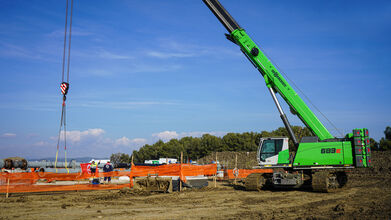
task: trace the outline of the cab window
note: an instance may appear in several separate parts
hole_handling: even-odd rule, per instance
[[[264,140],[262,144],[260,155],[260,157],[261,161],[265,161],[267,157],[268,158],[277,155],[282,149],[283,143],[283,139],[270,139],[268,140]]]

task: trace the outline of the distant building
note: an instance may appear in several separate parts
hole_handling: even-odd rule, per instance
[[[148,164],[168,164],[177,163],[177,159],[173,158],[161,158],[158,160],[145,160],[145,162],[143,163]]]
[[[92,163],[90,162],[94,161],[98,164],[103,164],[103,165],[107,163],[107,161],[110,161],[110,159],[96,159],[98,160],[93,159],[88,163]]]

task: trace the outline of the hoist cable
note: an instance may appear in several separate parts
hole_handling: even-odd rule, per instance
[[[66,131],[67,133],[66,126],[66,112],[65,99],[64,101],[64,106],[63,104],[64,114],[64,119],[63,123],[64,127],[64,146],[65,160],[64,158],[65,162],[65,167],[67,171],[68,174],[69,172],[67,165],[67,147],[66,143],[67,145],[66,139],[67,141],[66,136]]]
[[[67,25],[68,15],[68,0],[66,0],[66,5],[65,22],[64,39],[63,57],[62,62],[62,82],[64,82],[65,65],[66,48],[67,31],[68,23]]]
[[[71,9],[70,20],[69,35],[68,50],[68,54],[67,71],[67,75],[66,82],[69,83],[69,79],[70,63],[71,46],[72,24],[73,12],[73,0],[71,0]]]
[[[64,104],[63,102],[61,115],[60,126],[58,135],[57,148],[56,155],[55,164],[56,174],[57,172],[57,164],[58,156],[60,141],[61,137],[61,133],[63,125],[64,113],[64,106],[65,102]]]
[[[71,40],[72,28],[73,6],[73,0],[71,0],[71,8],[70,21],[69,30],[68,45],[67,68],[67,74],[65,79],[64,75],[65,77],[65,60],[67,39],[68,17],[68,7],[69,3],[68,0],[66,0],[66,10],[65,21],[64,40],[63,57],[62,62],[62,82],[60,87],[63,95],[63,99],[61,115],[60,125],[58,137],[55,164],[56,174],[57,172],[57,167],[58,155],[61,138],[62,129],[63,127],[64,140],[64,144],[65,162],[64,164],[67,171],[67,173],[69,173],[67,161],[66,130],[66,97],[69,87],[69,80],[70,62]]]

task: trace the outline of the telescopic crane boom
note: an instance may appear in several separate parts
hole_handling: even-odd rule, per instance
[[[340,138],[335,138],[325,127],[295,91],[284,78],[277,69],[256,44],[217,0],[203,0],[203,1],[228,31],[226,35],[227,39],[239,46],[241,51],[262,75],[280,114],[280,116],[297,150],[290,154],[288,147],[288,138],[273,138],[261,139],[257,157],[260,167],[274,168],[273,174],[264,174],[256,173],[249,175],[246,181],[246,188],[251,189],[260,189],[263,185],[268,184],[277,187],[299,187],[305,185],[312,184],[312,188],[317,191],[330,191],[333,189],[342,187],[346,184],[347,178],[345,172],[346,168],[365,167],[369,167],[371,163],[370,143],[367,129],[363,128],[359,129],[355,129],[344,137]],[[291,109],[311,131],[317,137],[305,137],[298,143],[287,118],[276,96],[277,92],[287,102]]]
[[[277,91],[281,96],[297,114],[297,115],[301,120],[311,131],[315,135],[321,140],[331,139],[334,138],[330,133],[309,108],[306,104],[288,83],[271,62],[254,42],[223,7],[217,0],[203,0],[230,33],[227,36],[231,41],[240,46],[241,50],[245,55],[254,65],[262,75],[277,107],[285,126],[290,134],[291,138],[294,139],[294,143],[297,143],[296,139],[290,127],[288,120],[279,103],[275,95]]]

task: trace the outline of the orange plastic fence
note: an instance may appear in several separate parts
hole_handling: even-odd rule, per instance
[[[167,164],[169,165],[155,166],[147,166],[133,165],[132,167],[130,177],[136,177],[152,175],[165,176],[179,176],[182,181],[186,182],[186,176],[196,176],[203,175],[208,176],[215,175],[217,170],[217,164],[202,165],[180,164]]]
[[[224,170],[224,178],[227,179],[235,179],[235,175],[236,173],[236,178],[242,179],[240,178],[246,178],[249,174],[254,173],[273,173],[273,170],[271,169],[228,169]]]
[[[97,173],[93,175],[89,173],[63,173],[41,172],[30,172],[16,173],[12,173],[0,172],[0,185],[4,184],[4,179],[10,180],[10,183],[27,182],[35,183],[38,179],[45,179],[49,182],[54,180],[63,181],[74,181],[88,179],[91,177],[97,177],[130,176],[130,171],[114,171],[113,172],[101,173]]]
[[[58,184],[38,183],[38,180],[43,180],[44,178],[47,182],[60,181],[79,181],[88,179],[94,175],[86,173],[72,173],[68,174],[48,173],[49,172],[43,173],[36,172],[24,173],[8,173],[2,172],[0,175],[0,193],[8,193],[34,192],[57,191],[66,191],[89,190],[117,189],[131,186],[128,184],[110,184],[106,185],[80,184],[74,184],[64,185]],[[115,172],[103,173],[99,173],[95,175],[95,177],[116,176],[129,176],[130,172],[113,171]]]
[[[126,184],[116,184],[100,185],[86,184],[64,185],[11,185],[8,187],[7,185],[0,185],[0,193],[7,193],[5,192],[14,193],[35,192],[47,192],[62,191],[66,191],[99,190],[120,189],[124,187],[129,187],[129,183]]]
[[[130,171],[99,172],[93,175],[87,172],[63,174],[44,172],[35,172],[13,173],[0,172],[0,193],[33,192],[56,191],[92,190],[115,189],[132,186],[133,184],[133,177],[139,177],[151,175],[166,176],[179,176],[181,180],[186,181],[186,176],[194,176],[203,175],[208,176],[216,174],[217,167],[216,164],[205,165],[199,166],[200,165],[180,164],[168,164],[170,165],[152,166],[145,166],[133,165]],[[109,184],[105,185],[81,184],[70,185],[52,184],[46,184],[38,183],[38,180],[47,180],[47,182],[60,181],[79,181],[89,179],[92,177],[118,177],[120,176],[126,176],[130,177],[131,182],[127,184]]]

